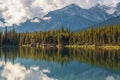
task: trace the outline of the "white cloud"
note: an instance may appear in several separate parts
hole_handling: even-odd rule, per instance
[[[0,0],[0,3],[2,3],[6,1],[7,0]]]
[[[55,62],[55,63],[40,61],[36,62],[41,64],[39,64],[34,63],[36,64],[30,63],[35,61],[33,59],[32,62],[30,58],[30,60],[18,59],[14,61],[17,63],[13,64],[11,63],[13,62],[7,62],[5,63],[4,61],[0,61],[0,80],[62,80],[64,77],[64,80],[70,80],[79,79],[80,75],[81,77],[82,75],[81,80],[92,80],[93,78],[95,79],[112,80],[120,80],[120,75],[117,73],[116,72],[110,73],[110,71],[105,69],[98,68],[92,67],[89,65],[82,63],[80,64],[79,62],[75,62],[75,61],[68,63],[70,64],[65,64],[64,67],[58,63]],[[76,72],[81,72],[76,75],[75,76]],[[73,70],[69,70],[73,68],[74,68],[76,69]],[[81,66],[82,68],[80,70],[79,66]],[[54,67],[51,66],[54,64]],[[83,66],[87,66],[86,67],[82,67]],[[93,72],[93,74],[90,73]],[[74,63],[74,67],[73,65]],[[27,63],[29,64],[26,64]],[[23,65],[20,65],[21,64]],[[55,73],[57,74],[54,74]],[[102,73],[104,74],[101,74]]]
[[[46,73],[50,73],[51,72],[47,69],[43,69],[42,71],[39,67],[35,66],[29,68],[31,69],[27,69],[23,66],[20,66],[22,65],[15,63],[17,64],[12,64],[11,62],[7,62],[5,65],[4,62],[0,62],[0,67],[4,67],[2,71],[0,72],[0,76],[3,78],[0,78],[2,80],[36,80],[34,79],[39,80],[55,80],[55,79],[48,77]]]
[[[30,18],[30,15],[26,13],[29,13],[29,11],[27,7],[23,5],[25,4],[22,4],[22,1],[18,0],[7,0],[4,4],[0,5],[2,6],[2,16],[5,20],[6,21],[8,26],[11,26],[13,24],[17,24],[17,25],[22,22],[23,22],[28,18]]]
[[[96,5],[98,3],[102,3],[100,4],[107,5],[116,6],[116,4],[120,1],[116,0],[96,0],[98,1],[94,0],[5,0],[7,1],[0,0],[3,2],[0,5],[0,17],[4,18],[6,22],[7,27],[8,26],[10,26],[14,24],[20,25],[19,24],[24,22],[28,19],[33,19],[35,17],[43,18],[43,16],[47,14],[49,12],[54,10],[59,9],[70,4],[74,3],[78,5],[83,8],[89,8]]]

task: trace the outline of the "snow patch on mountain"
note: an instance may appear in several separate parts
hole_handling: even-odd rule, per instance
[[[31,22],[36,23],[40,23],[40,20],[36,18],[32,20],[31,21]]]
[[[3,27],[4,26],[3,22],[0,21],[0,27]]]
[[[117,10],[114,8],[110,8],[112,9],[106,10],[106,13],[111,14],[115,14],[113,13]]]
[[[47,21],[45,20],[51,20],[51,17],[43,17],[43,20]]]

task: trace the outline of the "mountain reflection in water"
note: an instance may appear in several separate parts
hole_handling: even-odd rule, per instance
[[[110,50],[112,51],[105,50],[95,49],[97,50],[86,49],[74,48],[54,49],[49,49],[31,48],[17,47],[15,48],[1,48],[0,51],[0,80],[97,80],[120,80],[120,50]]]

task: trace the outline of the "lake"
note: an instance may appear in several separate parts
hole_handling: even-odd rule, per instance
[[[54,48],[48,49],[34,48],[16,47],[9,47],[5,48],[0,48],[0,80],[120,80],[120,50],[107,50],[97,49],[95,50],[91,49],[73,48],[58,48],[60,49]]]

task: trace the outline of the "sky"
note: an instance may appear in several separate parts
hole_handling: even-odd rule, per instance
[[[4,24],[7,26],[12,26],[14,24],[20,25],[19,24],[24,22],[28,19],[33,19],[35,17],[44,18],[42,17],[48,13],[48,12],[58,9],[62,8],[68,5],[73,4],[73,3],[78,5],[82,8],[88,9],[89,8],[94,6],[99,3],[99,4],[104,5],[115,7],[116,5],[120,0],[0,0],[0,18],[4,18],[6,23]],[[0,22],[0,26],[3,26],[3,23]]]

